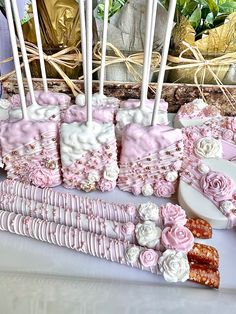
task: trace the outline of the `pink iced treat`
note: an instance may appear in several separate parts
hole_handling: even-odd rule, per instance
[[[120,108],[132,109],[137,108],[140,106],[140,100],[138,99],[129,99],[125,101],[122,101],[120,104]],[[167,111],[168,109],[168,103],[164,100],[162,99],[160,103],[160,107],[159,107],[161,111]],[[150,107],[152,110],[155,102],[155,100],[154,99],[147,99],[145,102],[145,106]]]
[[[62,113],[61,118],[62,122],[68,123],[77,122],[86,122],[87,120],[87,114],[86,107],[80,107],[77,105],[72,105]],[[93,120],[97,122],[104,123],[109,123],[109,122],[113,123],[114,119],[115,109],[111,107],[107,107],[103,108],[102,107],[98,107],[93,109]]]
[[[65,94],[61,93],[56,93],[48,91],[49,92],[41,91],[35,91],[36,102],[40,105],[44,106],[45,105],[57,105],[59,106],[61,110],[63,110],[69,107],[71,101],[71,97]],[[11,96],[11,100],[12,108],[16,108],[21,106],[21,103],[20,98],[18,94]],[[27,101],[27,105],[31,105],[32,102],[31,99],[29,92],[26,97]]]
[[[118,180],[118,185],[121,190],[132,192],[134,194],[142,194],[146,196],[149,196],[153,194],[160,197],[169,197],[174,193],[178,177],[178,172],[181,168],[183,153],[183,140],[181,130],[176,130],[167,126],[152,126],[146,127],[136,124],[130,124],[125,128],[122,140],[122,148],[120,160],[120,172]]]
[[[207,121],[208,120],[217,117],[221,117],[220,111],[214,106],[211,106],[206,103],[201,99],[195,99],[195,100],[191,102],[181,106],[178,112],[175,117],[174,123],[175,127],[179,128],[191,126],[200,125]]]
[[[60,143],[62,164],[63,180],[66,188],[77,188],[86,192],[89,192],[97,189],[103,192],[114,190],[119,171],[117,163],[117,152],[114,125],[111,123],[98,123],[94,121],[90,127],[85,123],[79,123],[75,122],[68,124],[62,122]]]
[[[55,186],[61,184],[59,164],[59,156],[57,146],[58,129],[56,122],[35,122],[22,120],[17,122],[7,123],[3,123],[1,129],[1,142],[3,161],[6,166],[7,174],[8,178],[20,180],[20,181],[33,184],[37,186],[44,187]]]
[[[184,145],[184,161],[183,168],[189,165],[188,164],[201,159],[206,158],[222,158],[227,160],[232,161],[236,159],[236,117],[219,117],[207,122],[201,126],[196,126],[183,129]]]

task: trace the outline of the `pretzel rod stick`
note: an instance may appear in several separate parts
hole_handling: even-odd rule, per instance
[[[4,211],[0,211],[0,230],[25,236],[53,244],[66,247],[71,249],[114,262],[120,263],[154,273],[155,274],[160,274],[158,265],[154,262],[154,266],[149,266],[141,264],[141,259],[138,259],[134,262],[128,262],[127,257],[127,251],[132,247],[137,249],[141,254],[144,248],[138,246],[130,245],[129,242],[111,239],[105,236],[99,236],[93,233],[82,231],[76,228],[66,226],[38,219]],[[193,281],[212,287],[217,288],[219,287],[219,272],[212,269],[207,269],[206,266],[190,264],[189,278]],[[157,255],[162,253],[153,251],[156,257]],[[197,268],[200,272],[196,272]]]

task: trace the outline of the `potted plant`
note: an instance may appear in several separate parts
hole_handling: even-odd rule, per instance
[[[202,55],[206,60],[210,60],[228,53],[236,51],[236,45],[235,41],[236,37],[236,12],[236,0],[177,0],[177,4],[175,18],[176,25],[173,31],[172,47],[171,54],[177,57],[186,47],[183,42],[187,43],[191,46],[198,49]],[[221,81],[229,83],[233,83],[235,75],[231,65],[224,65],[222,62],[218,65],[213,65],[211,68],[220,80]],[[193,83],[194,79],[193,74],[193,69],[178,69],[176,70],[171,70],[169,74],[169,80],[187,83]],[[206,69],[203,83],[215,83],[215,79],[210,72]],[[202,71],[198,71],[198,79],[202,81]],[[164,6],[168,6],[169,0],[163,0],[162,2]],[[185,54],[185,57],[193,57],[191,51]]]

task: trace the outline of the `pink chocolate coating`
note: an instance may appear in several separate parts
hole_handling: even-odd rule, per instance
[[[130,124],[125,128],[122,140],[122,150],[120,159],[121,163],[125,163],[135,161],[139,158],[143,158],[151,154],[157,153],[167,147],[182,140],[182,134],[181,130],[170,128],[172,127],[159,125],[146,127],[138,124]]]
[[[72,105],[63,113],[62,114],[62,122],[68,123],[79,122],[86,122],[87,116],[87,112],[86,107],[81,107],[77,105]],[[94,121],[104,123],[114,122],[114,117],[115,109],[111,107],[97,107],[93,109],[93,117]]]
[[[71,97],[65,94],[61,93],[56,93],[49,91],[48,92],[42,91],[35,91],[34,94],[35,94],[36,102],[40,105],[59,105],[61,109],[65,109],[69,107],[71,101]],[[11,97],[11,101],[12,107],[16,108],[21,106],[21,103],[20,98],[18,94],[16,94]],[[26,97],[27,101],[27,105],[31,105],[32,101],[29,92]]]

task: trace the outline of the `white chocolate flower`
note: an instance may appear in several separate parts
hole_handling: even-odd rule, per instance
[[[147,220],[152,221],[158,221],[159,219],[159,209],[157,205],[153,203],[149,202],[141,204],[140,205],[138,209],[139,215],[142,220],[147,221]]]
[[[140,250],[138,247],[135,246],[130,248],[126,251],[125,258],[128,262],[132,264],[136,262],[137,261],[139,256]]]
[[[91,171],[88,175],[88,180],[90,183],[94,182],[98,182],[100,178],[98,171],[95,170]]]
[[[227,214],[231,212],[236,206],[233,204],[234,203],[228,200],[224,201],[223,200],[220,204],[220,209],[223,214]]]
[[[158,243],[160,241],[161,233],[161,229],[155,225],[155,222],[149,221],[145,221],[144,223],[140,223],[136,225],[135,231],[137,240],[138,242],[141,246],[145,246],[149,248],[155,248],[155,247]]]
[[[189,277],[190,268],[186,253],[182,252],[177,252],[174,250],[167,249],[159,259],[158,263],[160,272],[163,274],[165,280],[169,282],[176,282],[180,281],[183,282],[190,278]]]
[[[204,137],[195,142],[195,148],[194,150],[197,156],[204,158],[222,158],[222,145],[220,141],[210,137]]]
[[[154,193],[152,186],[149,184],[145,184],[142,188],[142,194],[145,196],[149,196],[153,195],[153,191]]]
[[[119,173],[119,169],[117,165],[114,163],[115,164],[110,164],[106,166],[104,171],[104,175],[103,175],[106,180],[115,181],[116,181],[117,178]]]
[[[168,182],[172,182],[176,181],[178,177],[178,173],[175,171],[171,171],[167,173],[165,177],[165,178]]]

